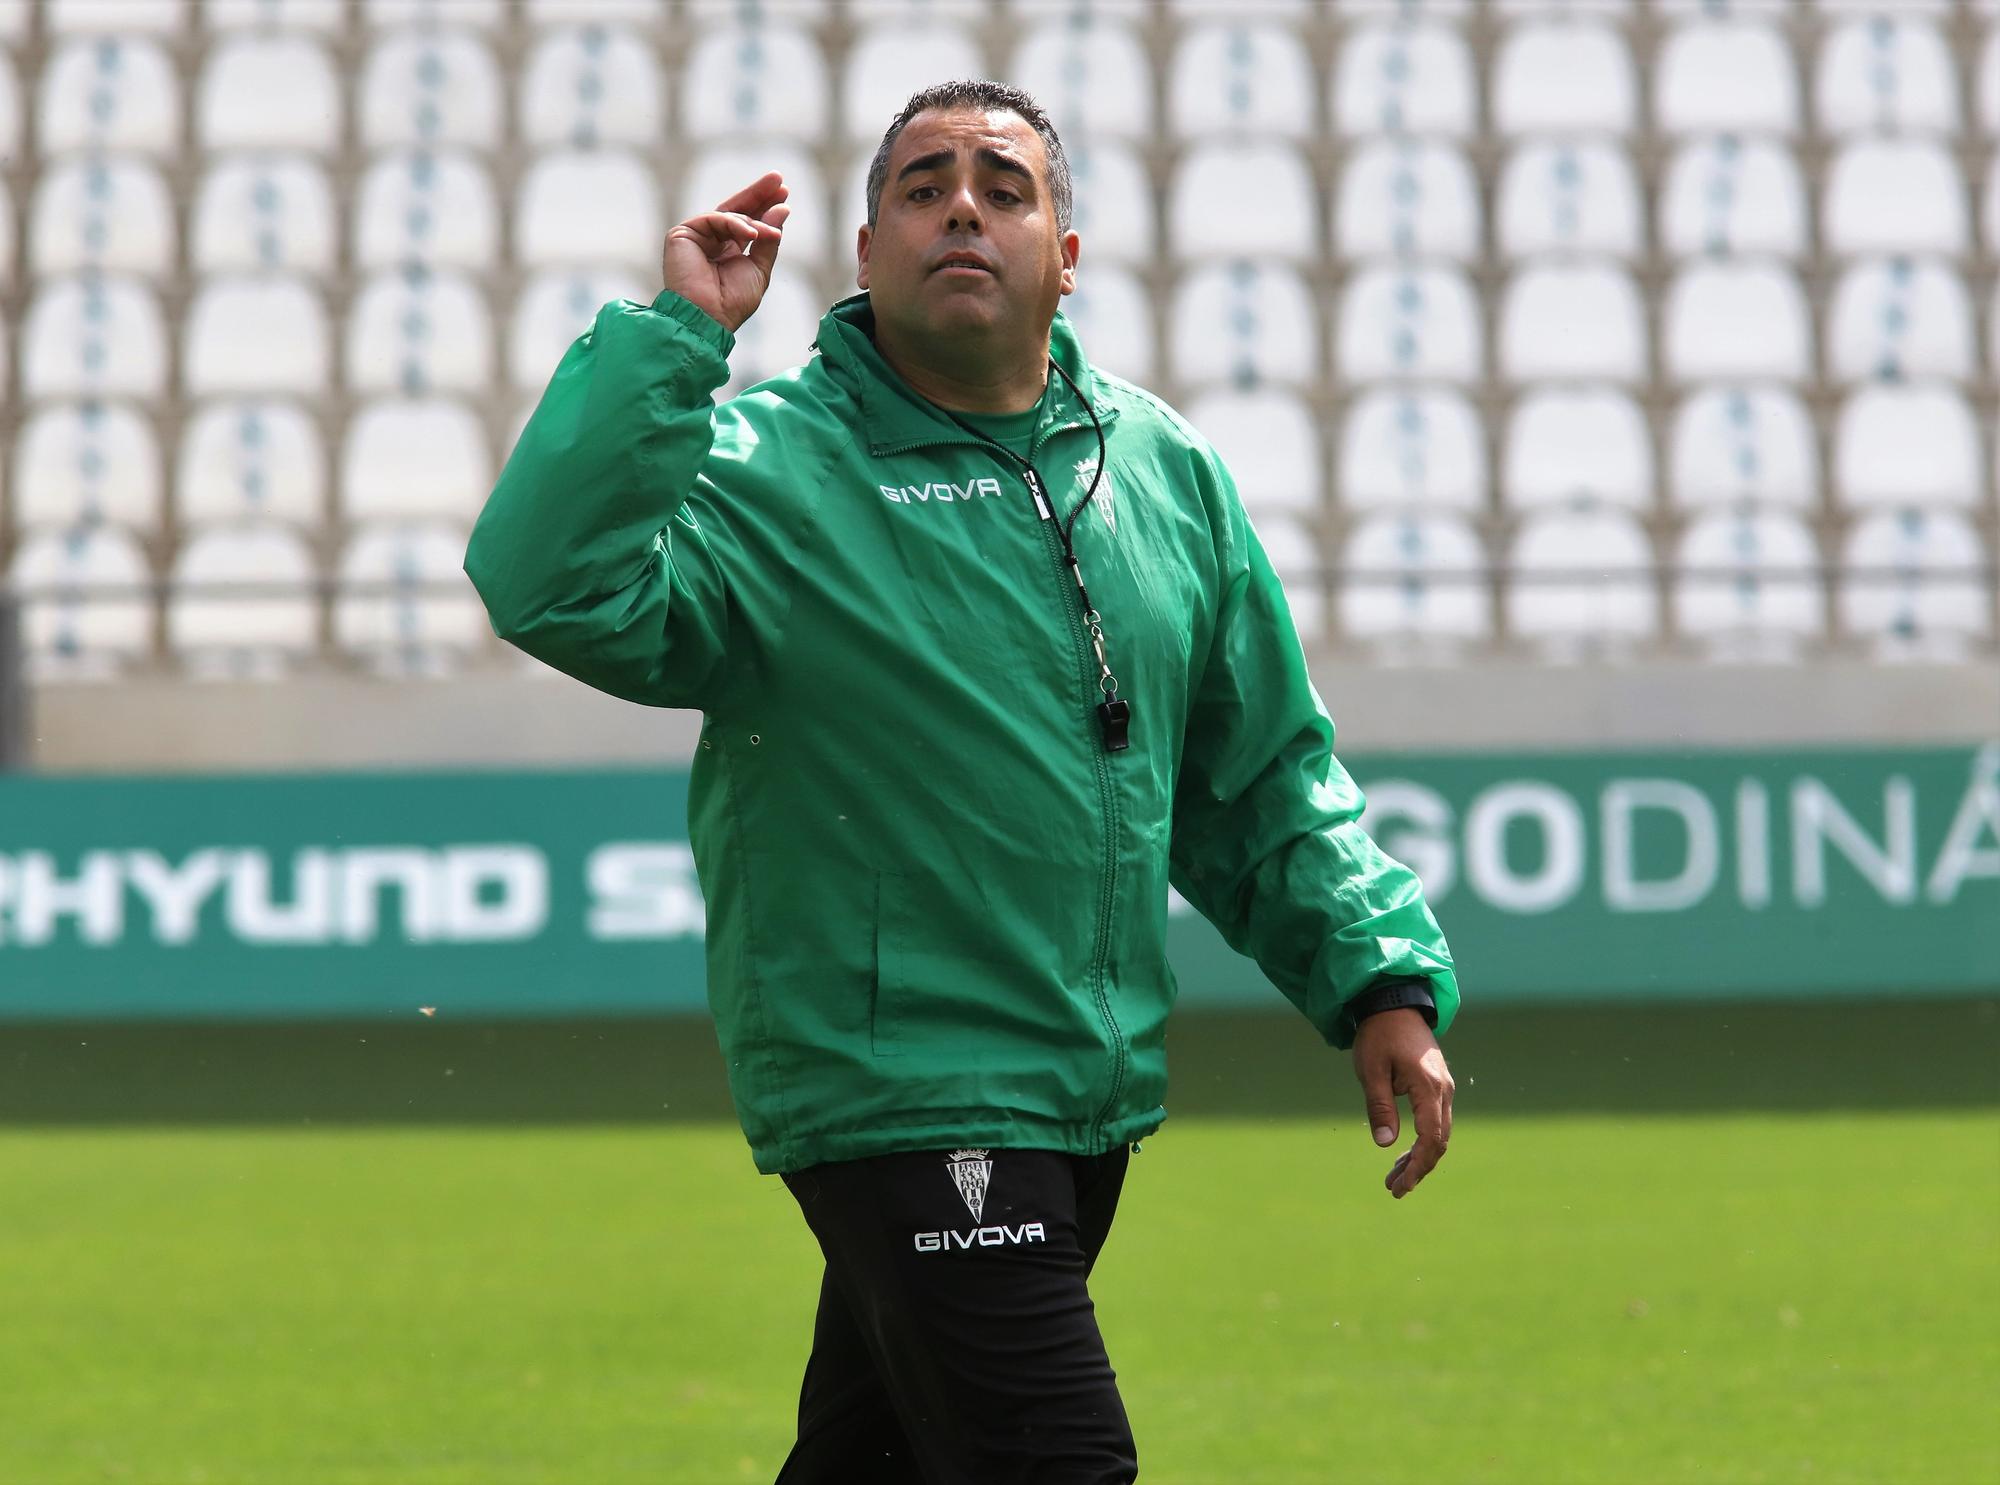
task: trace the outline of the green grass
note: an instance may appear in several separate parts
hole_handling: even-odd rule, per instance
[[[1350,1073],[1335,1065],[1320,1118],[1178,1116],[1144,1146],[1093,1289],[1138,1437],[1145,1485],[1521,1482],[1525,1485],[1984,1482],[2000,1479],[2000,1113],[1989,1106],[1903,1111],[1484,1115],[1462,1069],[1459,1125],[1446,1163],[1407,1201],[1379,1187],[1389,1159],[1362,1134]],[[138,1482],[184,1485],[686,1485],[771,1479],[785,1448],[818,1278],[818,1254],[780,1183],[755,1175],[733,1126],[690,1122],[648,1125],[14,1128],[0,1131],[0,1475],[6,1485]]]

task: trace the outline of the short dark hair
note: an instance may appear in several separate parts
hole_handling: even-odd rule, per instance
[[[1017,114],[1034,129],[1044,143],[1047,160],[1047,183],[1060,233],[1071,229],[1073,198],[1071,176],[1063,146],[1047,114],[1028,92],[997,81],[962,79],[929,86],[913,94],[883,136],[870,163],[867,178],[867,222],[871,232],[877,225],[880,200],[886,183],[888,162],[895,141],[912,118],[927,110],[1005,110]]]

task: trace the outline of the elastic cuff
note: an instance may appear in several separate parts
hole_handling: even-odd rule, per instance
[[[652,303],[652,308],[692,331],[726,360],[736,341],[736,334],[692,301],[672,290],[662,290]]]

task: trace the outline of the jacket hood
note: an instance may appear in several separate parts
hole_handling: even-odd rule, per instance
[[[928,442],[965,440],[965,431],[941,410],[914,390],[881,354],[874,341],[875,321],[870,293],[862,291],[833,304],[822,317],[812,348],[819,351],[827,374],[857,399],[870,452],[883,455]],[[1065,374],[1085,392],[1100,422],[1108,429],[1118,412],[1114,390],[1090,366],[1073,325],[1059,310],[1051,320],[1050,353]],[[1090,414],[1067,384],[1057,377],[1044,419],[1044,428],[1089,420]]]

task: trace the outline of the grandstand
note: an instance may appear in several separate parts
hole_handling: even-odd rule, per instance
[[[606,299],[653,297],[664,229],[769,167],[785,172],[795,208],[774,289],[741,337],[725,395],[803,358],[823,306],[851,290],[867,157],[912,89],[950,75],[997,75],[1036,92],[1062,129],[1076,175],[1081,287],[1065,305],[1099,363],[1162,392],[1218,443],[1289,589],[1315,661],[1942,664],[1987,674],[1996,656],[1996,402],[2000,379],[2000,0],[672,0],[0,0],[0,567],[22,602],[29,673],[45,692],[112,678],[518,675],[458,570],[467,528],[561,350]]]

